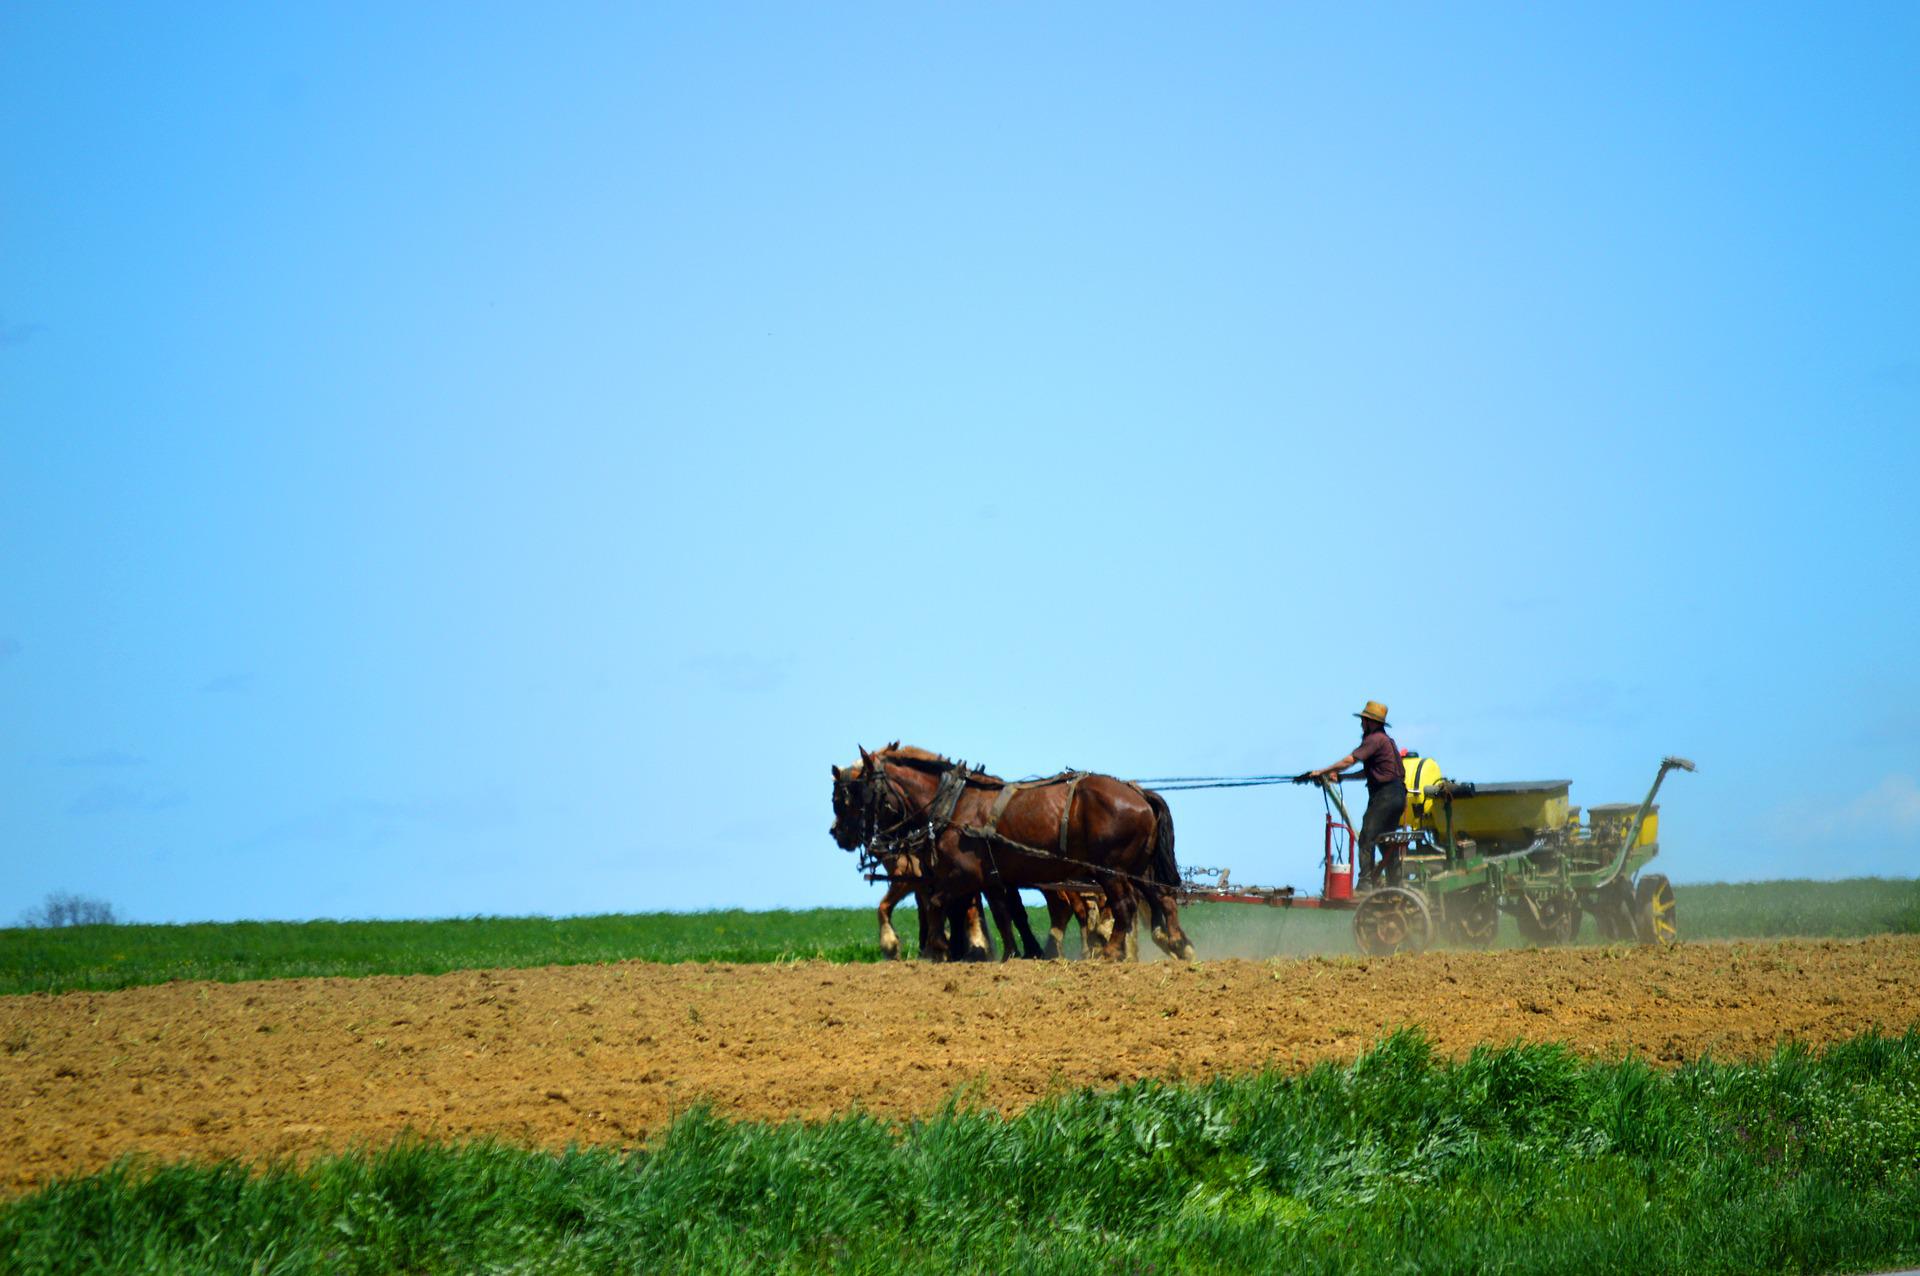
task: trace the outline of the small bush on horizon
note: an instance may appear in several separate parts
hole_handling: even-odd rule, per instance
[[[22,916],[20,924],[24,928],[47,929],[79,926],[114,925],[119,921],[110,903],[99,899],[67,892],[57,891],[49,894],[41,905],[27,910]]]

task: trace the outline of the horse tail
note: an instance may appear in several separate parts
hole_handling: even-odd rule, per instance
[[[1151,789],[1141,789],[1142,794],[1153,808],[1156,818],[1156,833],[1152,856],[1151,873],[1153,880],[1167,887],[1177,889],[1182,883],[1175,855],[1175,830],[1170,810],[1163,796]]]

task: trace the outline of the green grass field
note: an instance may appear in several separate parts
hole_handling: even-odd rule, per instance
[[[103,990],[182,979],[230,981],[293,977],[441,973],[459,969],[527,967],[627,960],[761,962],[815,958],[844,961],[879,959],[871,934],[872,914],[861,910],[821,909],[804,911],[724,911],[611,915],[560,919],[488,917],[423,921],[244,922],[0,930],[0,994],[42,991]]]
[[[1850,937],[1886,933],[1920,933],[1920,880],[1867,878],[1836,881],[1777,881],[1750,883],[1681,884],[1674,887],[1682,940],[1716,940],[1794,937]],[[1188,929],[1204,955],[1264,958],[1352,952],[1351,914],[1216,904],[1183,910],[1192,919]],[[1511,917],[1502,916],[1497,946],[1522,948],[1526,943]],[[1584,918],[1576,943],[1601,943],[1590,918]]]
[[[238,980],[290,977],[439,973],[465,968],[522,967],[621,960],[763,962],[817,958],[841,961],[878,960],[873,911],[862,908],[796,911],[621,914],[576,918],[479,918],[429,921],[254,922],[0,930],[0,994],[112,989],[179,979]],[[1920,881],[1857,878],[1849,881],[1684,885],[1676,888],[1683,939],[1720,939],[1920,932]],[[1269,957],[1352,952],[1348,914],[1216,903],[1188,908],[1183,915],[1202,957]],[[911,947],[917,917],[910,907],[896,914],[896,925]],[[1502,944],[1522,943],[1510,919],[1502,920]],[[1044,913],[1033,911],[1037,931],[1044,935]],[[1580,939],[1596,941],[1589,925]]]
[[[903,1126],[855,1115],[811,1125],[734,1123],[695,1110],[646,1150],[579,1149],[559,1156],[498,1144],[447,1146],[409,1142],[259,1174],[239,1165],[120,1166],[0,1205],[0,1268],[12,1273],[665,1272],[1550,1272],[1715,1273],[1860,1271],[1920,1262],[1920,1035],[1865,1037],[1813,1054],[1792,1047],[1753,1065],[1699,1062],[1665,1074],[1636,1061],[1588,1064],[1557,1045],[1484,1049],[1455,1064],[1436,1059],[1418,1034],[1392,1036],[1349,1067],[1061,1095],[1010,1119],[952,1104],[940,1116]]]

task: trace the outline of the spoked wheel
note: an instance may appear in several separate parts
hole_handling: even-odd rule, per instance
[[[1434,920],[1423,895],[1405,888],[1389,886],[1372,891],[1360,904],[1355,913],[1353,925],[1356,942],[1361,951],[1369,955],[1388,955],[1401,952],[1418,952],[1430,946],[1434,933]]]
[[[1670,946],[1677,941],[1677,908],[1674,892],[1667,878],[1660,874],[1648,873],[1639,878],[1635,891],[1633,917],[1634,930],[1639,943],[1646,945]]]
[[[1498,933],[1499,913],[1494,893],[1484,886],[1462,889],[1444,897],[1443,910],[1444,934],[1451,944],[1486,948],[1493,943]]]
[[[1516,915],[1516,920],[1523,935],[1530,943],[1543,946],[1563,945],[1571,942],[1578,931],[1581,915],[1577,899],[1569,895],[1523,896],[1522,905]]]

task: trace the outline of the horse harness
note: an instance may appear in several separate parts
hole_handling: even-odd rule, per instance
[[[1022,783],[1003,783],[1000,791],[990,809],[985,826],[961,825],[962,835],[988,842],[991,863],[991,845],[997,841],[1027,853],[1046,855],[1044,851],[1017,842],[999,833],[998,825],[1013,798],[1023,790],[1053,786],[1065,780],[1067,789],[1060,816],[1057,838],[1058,855],[1054,858],[1067,859],[1066,852],[1069,822],[1076,790],[1088,772],[1069,771],[1042,781]],[[995,863],[993,870],[996,877],[1000,875]],[[947,814],[950,823],[951,805]]]
[[[1098,865],[1067,855],[1069,825],[1075,794],[1081,782],[1091,773],[1070,770],[1042,780],[1020,782],[986,781],[1000,784],[1000,791],[993,802],[984,825],[954,824],[953,816],[961,796],[973,778],[964,763],[955,762],[942,771],[933,799],[927,804],[925,825],[902,835],[874,831],[869,842],[884,842],[892,853],[909,852],[913,844],[924,840],[930,853],[938,837],[950,827],[986,845],[989,872],[998,881],[1001,876],[993,849],[996,844],[1025,855],[1071,864],[1095,874],[1116,876],[1150,887],[1159,888],[1163,883],[1122,870]],[[1067,788],[1058,826],[1056,851],[1024,844],[999,832],[999,824],[1015,796],[1024,791],[1052,787],[1065,781]],[[907,798],[881,762],[877,769],[904,809],[908,804]],[[912,817],[909,811],[892,827],[897,829]],[[1128,786],[1143,793],[1139,785],[1128,782]]]

